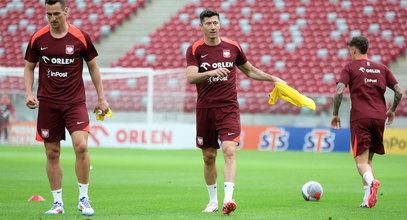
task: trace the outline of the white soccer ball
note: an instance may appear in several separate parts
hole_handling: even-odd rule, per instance
[[[306,183],[305,183],[302,188],[302,194],[303,198],[307,201],[319,201],[323,194],[323,189],[321,184],[315,181],[310,181]]]

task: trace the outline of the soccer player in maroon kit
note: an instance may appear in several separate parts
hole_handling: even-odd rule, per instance
[[[368,44],[368,39],[363,36],[353,37],[348,43],[349,49],[352,59],[342,70],[337,86],[334,98],[334,106],[331,127],[336,129],[340,129],[340,119],[338,113],[346,85],[349,86],[352,105],[350,117],[351,142],[357,169],[362,178],[364,187],[364,196],[363,201],[360,207],[367,208],[372,208],[376,205],[377,199],[377,192],[380,182],[374,177],[372,161],[374,153],[381,154],[385,154],[383,143],[383,135],[386,118],[389,126],[394,120],[396,109],[402,97],[403,93],[397,81],[389,69],[382,64],[369,60],[367,56]],[[394,91],[394,100],[392,106],[386,111],[386,104],[384,95],[386,90],[386,86]]]
[[[236,42],[220,36],[220,23],[219,14],[213,10],[204,10],[200,15],[200,27],[204,35],[202,39],[192,44],[188,49],[186,54],[187,68],[187,78],[190,84],[196,84],[198,96],[197,100],[196,119],[197,128],[196,143],[198,148],[202,149],[204,164],[204,175],[207,186],[210,201],[203,212],[214,212],[218,211],[217,187],[216,181],[217,177],[216,161],[217,151],[220,148],[218,140],[220,140],[225,161],[224,168],[224,187],[225,195],[223,203],[223,213],[228,215],[236,209],[236,203],[232,198],[234,187],[236,172],[236,150],[239,143],[241,127],[240,126],[240,115],[239,106],[237,101],[236,80],[236,66],[249,77],[256,80],[286,83],[279,78],[268,74],[256,68],[247,60],[245,55],[239,44]]]
[[[31,109],[39,108],[38,113],[36,140],[44,142],[47,159],[47,173],[54,199],[53,207],[45,214],[64,214],[62,195],[62,169],[59,162],[60,154],[60,140],[65,140],[65,126],[70,133],[76,157],[76,164],[75,168],[79,186],[79,201],[78,208],[85,215],[93,215],[94,211],[89,203],[88,186],[90,163],[88,147],[89,118],[86,105],[85,89],[82,77],[83,61],[85,59],[98,96],[98,102],[94,111],[101,111],[104,116],[108,111],[109,105],[104,96],[102,81],[98,65],[95,58],[98,54],[91,41],[89,35],[66,21],[68,11],[64,0],[45,0],[46,15],[50,24],[35,33],[32,37],[28,45],[25,57],[26,63],[24,71],[24,78],[26,90],[26,106]],[[39,80],[37,98],[32,92],[34,77],[34,68],[39,61]]]

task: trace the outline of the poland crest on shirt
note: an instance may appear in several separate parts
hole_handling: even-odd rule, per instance
[[[68,55],[72,55],[74,52],[74,45],[66,45],[66,48],[65,53]]]
[[[42,138],[48,138],[49,136],[49,129],[41,129],[41,134]]]
[[[223,57],[226,58],[230,58],[231,56],[230,50],[228,49],[224,49],[223,52]]]

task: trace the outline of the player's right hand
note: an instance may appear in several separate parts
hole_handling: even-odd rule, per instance
[[[30,95],[26,97],[26,106],[31,109],[34,109],[38,107],[38,103],[39,103],[37,98],[35,96],[31,95]]]
[[[339,116],[335,115],[332,116],[331,124],[331,128],[335,129],[339,129],[341,126],[341,122]]]
[[[226,68],[220,68],[210,71],[209,76],[212,77],[226,77],[230,72],[230,70]]]
[[[386,125],[389,125],[393,123],[395,116],[395,112],[393,112],[389,109],[386,114],[386,121],[387,119]]]

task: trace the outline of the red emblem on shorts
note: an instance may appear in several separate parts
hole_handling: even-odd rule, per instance
[[[223,57],[226,58],[230,58],[231,56],[230,50],[228,49],[224,49],[223,52]]]
[[[65,53],[69,55],[72,55],[74,52],[74,45],[66,45],[66,48]]]
[[[203,145],[203,137],[199,137],[198,135],[197,140],[197,144],[199,145]]]
[[[41,137],[44,138],[48,138],[49,136],[49,129],[41,129]]]

